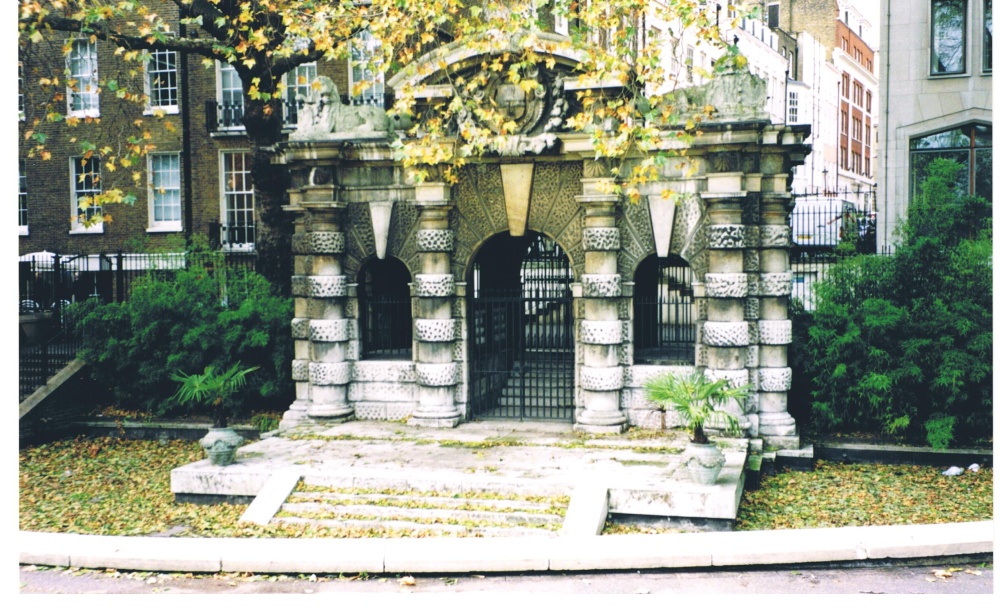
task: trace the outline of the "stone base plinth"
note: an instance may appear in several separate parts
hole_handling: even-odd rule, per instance
[[[799,435],[789,436],[770,436],[761,434],[765,447],[772,449],[785,449],[798,450],[801,446]]]
[[[453,428],[457,426],[461,423],[461,418],[458,416],[450,418],[420,418],[412,417],[407,420],[407,425],[428,428]]]

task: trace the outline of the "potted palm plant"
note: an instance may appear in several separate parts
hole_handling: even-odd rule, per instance
[[[676,410],[686,424],[692,438],[683,455],[683,461],[692,480],[701,484],[714,484],[726,460],[715,443],[711,442],[705,432],[705,427],[718,428],[727,433],[740,433],[740,427],[736,418],[718,407],[732,399],[742,408],[750,386],[733,387],[728,380],[708,381],[702,372],[680,376],[668,372],[652,379],[645,384],[647,398],[665,410],[671,408]]]
[[[213,424],[207,435],[199,441],[212,464],[223,466],[231,464],[235,458],[236,450],[245,440],[227,425],[230,413],[229,396],[246,384],[246,376],[259,367],[252,367],[243,370],[238,362],[226,371],[217,371],[214,366],[206,366],[203,373],[189,374],[179,371],[170,377],[180,385],[173,396],[180,404],[200,407],[207,410],[212,416]]]

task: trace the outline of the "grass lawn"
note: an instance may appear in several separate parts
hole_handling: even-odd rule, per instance
[[[175,503],[169,486],[171,469],[204,458],[197,442],[166,442],[79,438],[24,449],[19,452],[19,529],[25,531],[63,532],[109,535],[154,535],[264,537],[368,537],[392,535],[367,529],[345,530],[304,525],[263,527],[238,523],[247,506],[225,504],[210,506]],[[917,524],[987,520],[993,518],[993,469],[951,477],[941,476],[942,468],[895,465],[857,465],[818,462],[813,473],[788,472],[763,479],[761,489],[745,493],[736,528],[743,530],[889,524]]]

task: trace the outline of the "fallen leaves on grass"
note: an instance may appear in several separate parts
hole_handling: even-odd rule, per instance
[[[764,476],[759,489],[744,493],[736,523],[736,529],[743,530],[907,524],[927,524],[989,520],[993,518],[993,472],[991,468],[957,477],[941,477],[939,467],[899,465],[831,463],[818,460],[814,472],[783,472],[774,476]]]

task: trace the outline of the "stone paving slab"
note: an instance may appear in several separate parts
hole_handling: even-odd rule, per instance
[[[349,488],[380,488],[438,490],[472,489],[525,494],[567,494],[575,484],[586,483],[610,488],[609,511],[630,514],[734,520],[742,490],[747,441],[727,439],[725,451],[727,463],[717,485],[705,487],[688,481],[678,453],[686,445],[687,434],[677,431],[653,434],[594,437],[574,433],[570,424],[503,422],[467,423],[453,429],[426,429],[395,423],[372,421],[356,421],[338,425],[303,427],[241,447],[235,464],[219,468],[204,460],[172,470],[171,491],[180,495],[256,496],[275,473],[299,471],[305,480]]]

